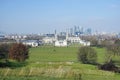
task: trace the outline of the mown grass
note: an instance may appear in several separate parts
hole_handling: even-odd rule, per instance
[[[63,47],[45,46],[40,46],[42,47],[32,48],[30,50],[30,56],[28,60],[27,61],[27,65],[19,67],[13,68],[0,68],[0,80],[81,80],[79,79],[86,80],[119,80],[120,78],[120,74],[117,74],[113,72],[98,70],[97,66],[95,65],[85,64],[81,64],[83,63],[78,62],[77,58],[77,54],[78,50],[79,47]],[[94,48],[97,52],[98,58],[97,62],[101,64],[105,62],[105,56],[106,50],[103,48],[98,48],[94,47]],[[115,58],[118,59],[118,58],[119,57]]]
[[[76,59],[77,55],[77,52],[78,48],[71,47],[67,48],[69,47],[40,47],[38,48],[31,48],[30,51],[30,56],[31,56],[29,60],[31,62],[37,62],[35,61],[42,62],[48,62],[53,61],[51,62],[55,61],[54,62],[58,61],[56,62],[67,61],[77,61],[77,57]]]

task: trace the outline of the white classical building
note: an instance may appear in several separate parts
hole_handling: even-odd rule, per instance
[[[67,41],[70,41],[72,43],[80,43],[82,40],[78,37],[69,37],[68,36]]]
[[[54,45],[58,47],[63,47],[67,46],[67,40],[66,39],[62,40],[58,40],[58,37],[56,33],[55,35],[55,44]]]
[[[27,45],[32,47],[36,47],[39,46],[39,42],[36,40],[24,40],[23,39],[22,44]]]
[[[90,42],[88,41],[81,41],[80,44],[84,46],[90,46]]]
[[[66,39],[63,39],[59,40],[57,35],[56,33],[54,37],[47,37],[43,38],[43,42],[46,44],[54,44],[54,46],[59,46],[60,47],[64,46],[68,46],[68,42],[72,43],[76,43],[80,44],[84,46],[90,46],[90,42],[85,41],[80,39],[81,38],[76,36],[70,37],[68,36],[68,32],[66,35]]]
[[[58,40],[56,41],[55,42],[55,46],[60,46],[58,47],[67,46],[67,41],[65,40]]]
[[[44,38],[43,39],[43,43],[48,44],[53,44],[55,40],[55,37],[46,37]]]
[[[69,37],[68,36],[67,41],[70,41],[70,43],[76,43],[80,44],[84,46],[90,46],[90,43],[91,42],[82,40],[78,37]]]

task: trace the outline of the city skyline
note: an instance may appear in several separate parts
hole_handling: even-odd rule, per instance
[[[58,32],[63,31],[66,29],[73,27],[76,25],[85,28],[90,28],[94,31],[105,32],[120,32],[120,0],[78,0],[0,0],[0,31],[8,33],[51,33],[55,31],[53,30],[57,30]]]

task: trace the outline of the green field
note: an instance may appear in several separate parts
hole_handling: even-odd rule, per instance
[[[96,66],[94,65],[87,64],[83,64],[77,61],[77,57],[78,47],[58,47],[46,46],[42,46],[40,47],[34,48],[30,48],[30,54],[29,58],[26,62],[26,65],[23,65],[19,67],[9,68],[10,67],[4,68],[0,68],[0,80],[119,80],[120,78],[120,74],[117,74],[113,72],[98,70]],[[97,62],[102,64],[103,62],[104,64],[105,58],[104,56],[106,51],[104,48],[98,48],[94,47],[97,52],[98,56],[98,58]]]
[[[59,62],[63,61],[61,62],[68,61],[77,61],[76,57],[77,55],[76,56],[78,48],[68,47],[70,48],[64,47],[41,47],[39,48],[31,48],[30,52],[30,56],[33,56],[31,57],[30,57],[29,61],[32,62],[37,62],[35,61],[44,62],[51,62],[49,61],[55,62]]]

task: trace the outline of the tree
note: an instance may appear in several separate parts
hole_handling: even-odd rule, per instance
[[[106,47],[106,53],[105,58],[105,62],[108,63],[111,61],[115,62],[113,63],[118,63],[119,65],[119,62],[116,58],[115,60],[116,56],[120,56],[120,46],[117,44],[113,44],[115,45],[107,46]]]
[[[120,55],[120,46],[116,44],[110,46],[106,46],[108,53],[109,51],[113,52],[114,57],[116,54],[117,56]]]
[[[97,40],[93,38],[92,37],[90,41],[92,46],[98,46],[98,40]]]
[[[120,39],[116,39],[118,40],[115,40],[115,44],[119,46],[120,46]]]
[[[6,62],[8,61],[8,54],[10,45],[6,44],[1,44],[0,47],[0,59]]]
[[[93,48],[85,46],[83,48],[82,46],[79,50],[78,55],[78,60],[82,62],[83,63],[96,64],[97,57],[97,53],[96,52]]]
[[[26,60],[27,58],[28,60],[29,54],[28,47],[24,45],[21,43],[16,43],[12,45],[9,51],[9,58],[15,60],[19,61],[17,62],[22,62]]]

